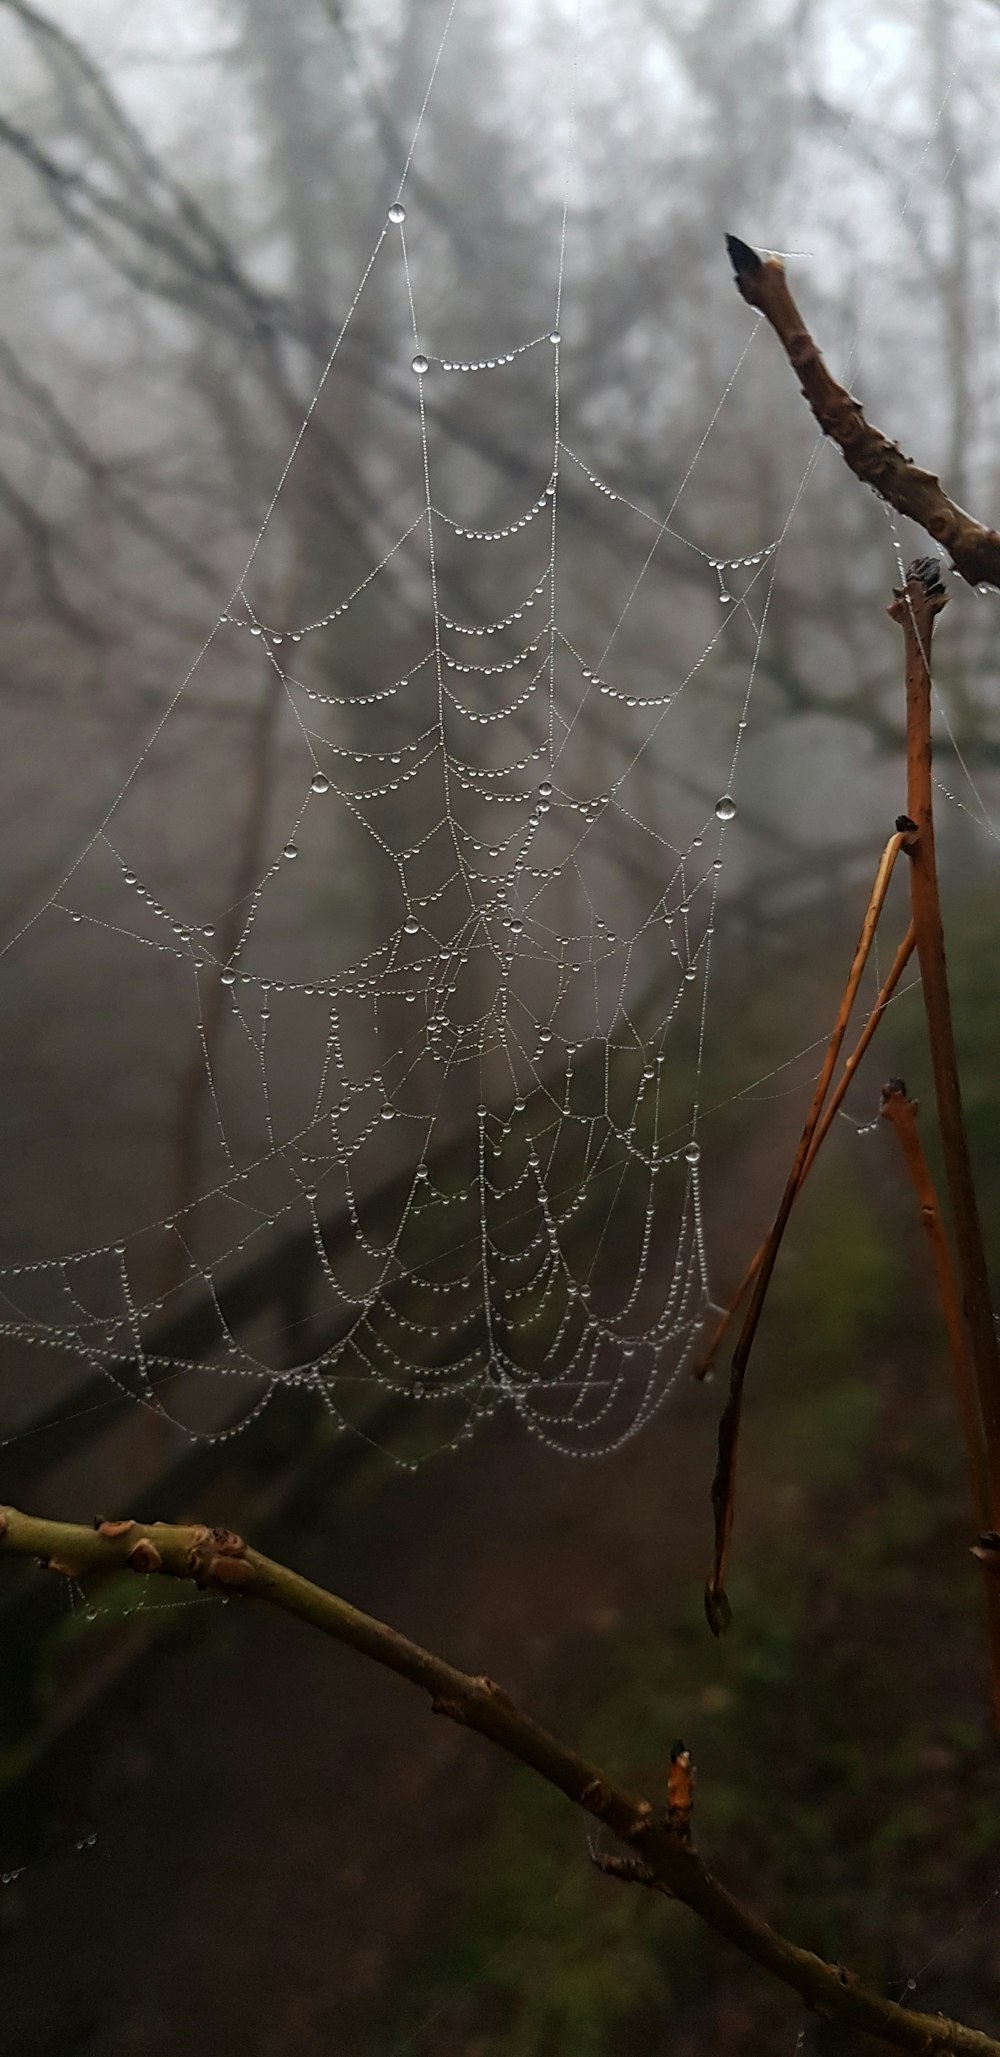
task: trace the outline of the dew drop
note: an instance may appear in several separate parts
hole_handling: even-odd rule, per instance
[[[283,849],[283,856],[287,859],[296,859],[299,853],[297,845],[293,842],[289,841],[285,845]]]
[[[558,345],[561,341],[561,333],[555,329],[549,333],[549,342],[554,345]]]
[[[227,968],[221,972],[220,981],[222,985],[231,986],[235,983],[235,972]]]
[[[388,210],[388,221],[394,225],[400,225],[405,221],[406,215],[405,207],[398,201],[391,204]]]
[[[411,915],[405,920],[403,925],[405,933],[410,936],[416,935],[419,931],[419,924],[416,918]]]
[[[428,372],[429,368],[429,361],[424,354],[419,352],[411,359],[411,368],[418,376],[422,376]]]
[[[696,1141],[691,1141],[686,1147],[684,1153],[685,1159],[689,1164],[694,1165],[700,1161],[701,1151],[700,1145]]]
[[[734,819],[736,812],[735,804],[730,794],[723,794],[716,803],[714,811],[717,819],[722,822],[727,823]]]
[[[326,794],[329,790],[329,781],[325,774],[317,770],[311,781],[311,791],[315,794]]]
[[[547,801],[551,799],[553,789],[550,782],[544,781],[538,786],[538,795],[541,800]]]

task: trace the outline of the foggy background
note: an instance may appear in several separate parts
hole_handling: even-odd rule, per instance
[[[660,1617],[656,1559],[673,1563],[678,1609],[699,1591],[717,1395],[683,1381],[656,1419],[626,1366],[608,1473],[541,1453],[480,1383],[490,1300],[457,1304],[454,1348],[435,1301],[453,1249],[477,1245],[482,1164],[523,1169],[579,1060],[578,1108],[604,1123],[624,1171],[612,1202],[572,1140],[546,1164],[550,1195],[590,1195],[562,1235],[569,1268],[654,1338],[676,1259],[685,1283],[668,1373],[743,1267],[774,1202],[880,849],[903,802],[901,640],[884,613],[900,568],[928,539],[882,506],[821,442],[776,341],[734,291],[723,234],[781,253],[810,329],[870,417],[985,523],[999,507],[1000,10],[986,0],[518,3],[322,0],[34,8],[1,6],[4,311],[0,326],[0,607],[4,614],[0,1248],[4,1277],[0,1492],[53,1515],[124,1511],[245,1521],[273,1547],[414,1630],[548,1700],[576,1734],[581,1634],[633,1643]],[[72,1593],[73,1636],[30,1618],[6,1727],[14,2042],[23,2057],[172,2050],[543,2057],[795,2047],[796,2029],[711,1961],[665,1976],[644,1908],[612,1917],[627,2006],[518,1943],[495,1996],[491,1948],[531,1916],[500,1888],[474,1939],[449,1928],[471,1834],[516,1835],[486,1774],[436,1835],[451,1737],[409,1760],[405,1712],[372,1685],[371,1778],[391,1791],[370,1862],[318,1707],[332,1661],[227,1631],[172,1648],[111,1622],[88,1648]],[[792,1244],[776,1362],[825,1350],[848,1495],[901,1449],[890,1316],[914,1364],[933,1344],[909,1303],[922,1268],[886,1139],[868,1135],[883,1072],[926,1089],[915,995],[903,995],[833,1147],[833,1218],[895,1240],[899,1270],[876,1277],[836,1228]],[[998,601],[955,578],[936,642],[938,834],[989,1225],[999,1220],[992,1068]],[[419,1286],[335,1384],[333,1416],[289,1379],[329,1346],[324,1265],[310,1246],[312,1191],[341,1285],[368,1290],[366,1237],[392,1241],[423,1163],[446,1200],[404,1252]],[[249,1257],[259,1298],[207,1341],[166,1343],[170,1421],[124,1361],[142,1324],[189,1320]],[[543,689],[501,723],[479,720],[521,687],[436,666],[424,451],[427,447],[440,615],[503,632],[442,640],[459,662],[512,661],[537,634]],[[289,1744],[303,1778],[253,1829],[245,1787],[267,1782],[274,1722],[253,1720],[286,1660],[315,1726]],[[163,1919],[119,1964],[84,1864],[144,1878],[158,1861]],[[759,1497],[829,1547],[845,1514],[797,1499],[805,1430],[780,1384],[765,1442],[789,1476]],[[224,1788],[202,1751],[172,1743],[198,1681],[246,1713]],[[512,1034],[483,1037],[530,884],[505,853],[548,778],[557,788],[530,831],[539,898],[510,970]],[[207,1871],[279,1959],[257,1993],[215,1927]],[[999,1838],[996,1796],[962,1788],[981,1826],[974,1854],[952,1822],[954,1926]],[[894,1938],[882,1975],[908,1977],[902,1917],[878,1872],[859,1949]],[[538,1315],[528,1278],[496,1316],[529,1383]],[[316,1820],[341,1838],[337,1961],[315,1906],[326,1858]],[[340,1711],[345,1757],[368,1735],[368,1681],[345,1669]],[[741,1680],[698,1671],[690,1690],[707,1721],[743,1707]],[[437,1381],[445,1427],[365,1409]],[[273,1441],[207,1440],[279,1394]],[[836,1887],[822,1880],[814,1946],[847,1954]],[[69,1438],[61,1419],[98,1406],[108,1362],[129,1403]],[[932,2003],[969,2012],[992,1992],[993,1960]],[[455,820],[483,916],[468,935],[469,893],[440,841]],[[372,1463],[340,1484],[343,1420],[362,1426]],[[835,1380],[846,1373],[883,1397],[862,1430]],[[333,1086],[325,993],[337,988],[346,1089]],[[916,1896],[914,1962],[938,1913],[936,1874]],[[957,1725],[979,1719],[978,1679],[962,1650]],[[789,1640],[786,1706],[819,1662]],[[261,1881],[260,1846],[276,1836],[277,1916]],[[423,1458],[484,1428],[446,1476]],[[816,1789],[808,1724],[784,1746]],[[659,1051],[665,1064],[655,1120],[642,1076]],[[915,1496],[952,1507],[957,1470]],[[896,1883],[923,1873],[899,1830]],[[799,1282],[810,1250],[823,1258],[814,1304]],[[414,1817],[397,1865],[388,1856],[400,1808]],[[559,758],[546,754],[550,658]],[[697,1102],[698,1176],[681,1155]],[[779,1549],[760,1512],[759,1563]],[[210,1785],[215,1852],[200,1838]]]

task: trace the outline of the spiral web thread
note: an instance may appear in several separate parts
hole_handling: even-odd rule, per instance
[[[573,36],[567,53],[563,194],[551,298],[538,331],[464,357],[425,333],[419,211],[407,206],[405,184],[457,7],[450,8],[403,174],[235,590],[100,826],[21,937],[43,916],[97,924],[176,964],[193,1002],[190,1035],[201,1040],[217,1173],[188,1207],[113,1241],[2,1269],[3,1334],[14,1342],[80,1362],[197,1441],[237,1436],[289,1384],[317,1396],[337,1427],[365,1434],[367,1395],[391,1393],[434,1404],[440,1427],[396,1459],[410,1466],[506,1407],[551,1448],[582,1457],[608,1454],[654,1419],[691,1354],[712,1299],[701,1199],[701,1105],[713,940],[754,680],[780,549],[817,459],[817,443],[777,532],[739,556],[711,553],[685,530],[681,501],[752,347],[756,320],[668,507],[657,512],[600,476],[566,417],[561,384],[573,130]],[[242,907],[239,938],[223,962],[213,953],[217,928],[160,899],[128,852],[128,819],[171,713],[221,647],[261,653],[297,741],[298,788],[273,853]],[[413,476],[405,520],[383,554],[311,619],[283,618],[261,566],[272,522],[364,293],[378,279],[394,297],[399,363],[410,366]],[[491,521],[449,505],[440,411],[479,382],[525,378],[538,405],[535,490]],[[275,967],[272,944],[306,852],[334,853],[353,834],[381,869],[360,942],[330,968]],[[689,792],[675,822],[661,775],[664,742],[738,610],[752,626],[753,655],[740,692],[719,718],[725,776],[692,825]],[[235,1336],[224,1313],[226,1266],[264,1252],[275,1230],[306,1224],[313,1238],[315,1296],[309,1339],[290,1328],[269,1345]],[[664,537],[693,560],[718,611],[715,631],[689,658],[679,644],[640,666],[626,655],[627,630]],[[568,481],[612,518],[631,564],[622,605],[578,629],[561,593],[574,553],[560,507]],[[412,619],[405,661],[336,691],[344,628],[405,589]],[[258,1117],[255,1150],[234,1142],[228,1083],[213,1067],[205,1031],[205,989],[220,978]],[[147,1356],[147,1339],[194,1285],[214,1300],[219,1346],[211,1357]],[[247,1394],[199,1424],[164,1395],[236,1378]],[[116,913],[92,914],[79,901],[88,866],[111,866]],[[181,1278],[165,1292],[152,1283],[147,1251],[157,1234],[181,1254]],[[389,1215],[373,1220],[369,1197],[399,1168]],[[346,1214],[351,1235],[331,1248],[329,1222]],[[300,1099],[289,1119],[291,1070]]]

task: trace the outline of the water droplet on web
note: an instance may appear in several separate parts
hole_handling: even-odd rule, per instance
[[[546,801],[551,799],[553,789],[550,782],[544,781],[538,786],[538,795],[541,800]]]
[[[283,856],[287,859],[296,859],[299,853],[297,845],[293,842],[289,841],[283,846]]]
[[[321,772],[317,771],[314,775],[311,781],[311,791],[315,794],[326,794],[329,790],[329,779]]]
[[[418,376],[422,376],[428,372],[429,368],[429,361],[423,353],[418,352],[411,360],[411,368]]]
[[[721,589],[719,596],[720,602],[724,604],[731,604],[733,597],[726,589]]]
[[[396,1116],[396,1111],[394,1107],[387,1105],[381,1109],[381,1117],[382,1121],[387,1122],[394,1120]]]
[[[411,915],[405,920],[403,925],[405,933],[410,936],[416,935],[419,931],[419,924],[416,918]]]
[[[685,1159],[689,1164],[694,1165],[700,1161],[701,1151],[700,1145],[695,1141],[691,1141],[686,1147],[684,1153]]]
[[[235,982],[235,974],[232,970],[228,968],[222,971],[220,981],[224,986],[232,986]]]
[[[398,201],[391,204],[388,210],[388,218],[389,222],[395,225],[400,225],[405,221],[406,215],[405,207]]]
[[[693,982],[697,975],[695,966],[692,965],[687,967],[684,973],[685,982]]]
[[[717,800],[714,811],[716,818],[722,822],[726,823],[734,819],[736,812],[736,806],[730,794],[724,794]]]
[[[549,342],[554,345],[558,345],[561,341],[561,333],[555,329],[549,333]]]

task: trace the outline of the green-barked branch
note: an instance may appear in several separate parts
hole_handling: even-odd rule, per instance
[[[809,2010],[924,2057],[1000,2057],[1000,2042],[978,2029],[898,2005],[865,1985],[842,1965],[828,1963],[784,1937],[732,1895],[707,1869],[691,1841],[691,1761],[683,1744],[674,1744],[664,1801],[660,1805],[619,1785],[601,1769],[526,1716],[489,1676],[466,1674],[343,1599],[250,1547],[241,1536],[228,1529],[123,1520],[101,1521],[89,1528],[0,1507],[0,1556],[34,1558],[47,1570],[82,1581],[130,1569],[138,1576],[183,1578],[210,1592],[266,1602],[400,1675],[428,1695],[432,1711],[477,1732],[539,1775],[616,1836],[624,1848],[621,1863],[603,1861],[601,1868],[622,1882],[636,1882],[684,1903],[708,1925],[798,1994]]]

